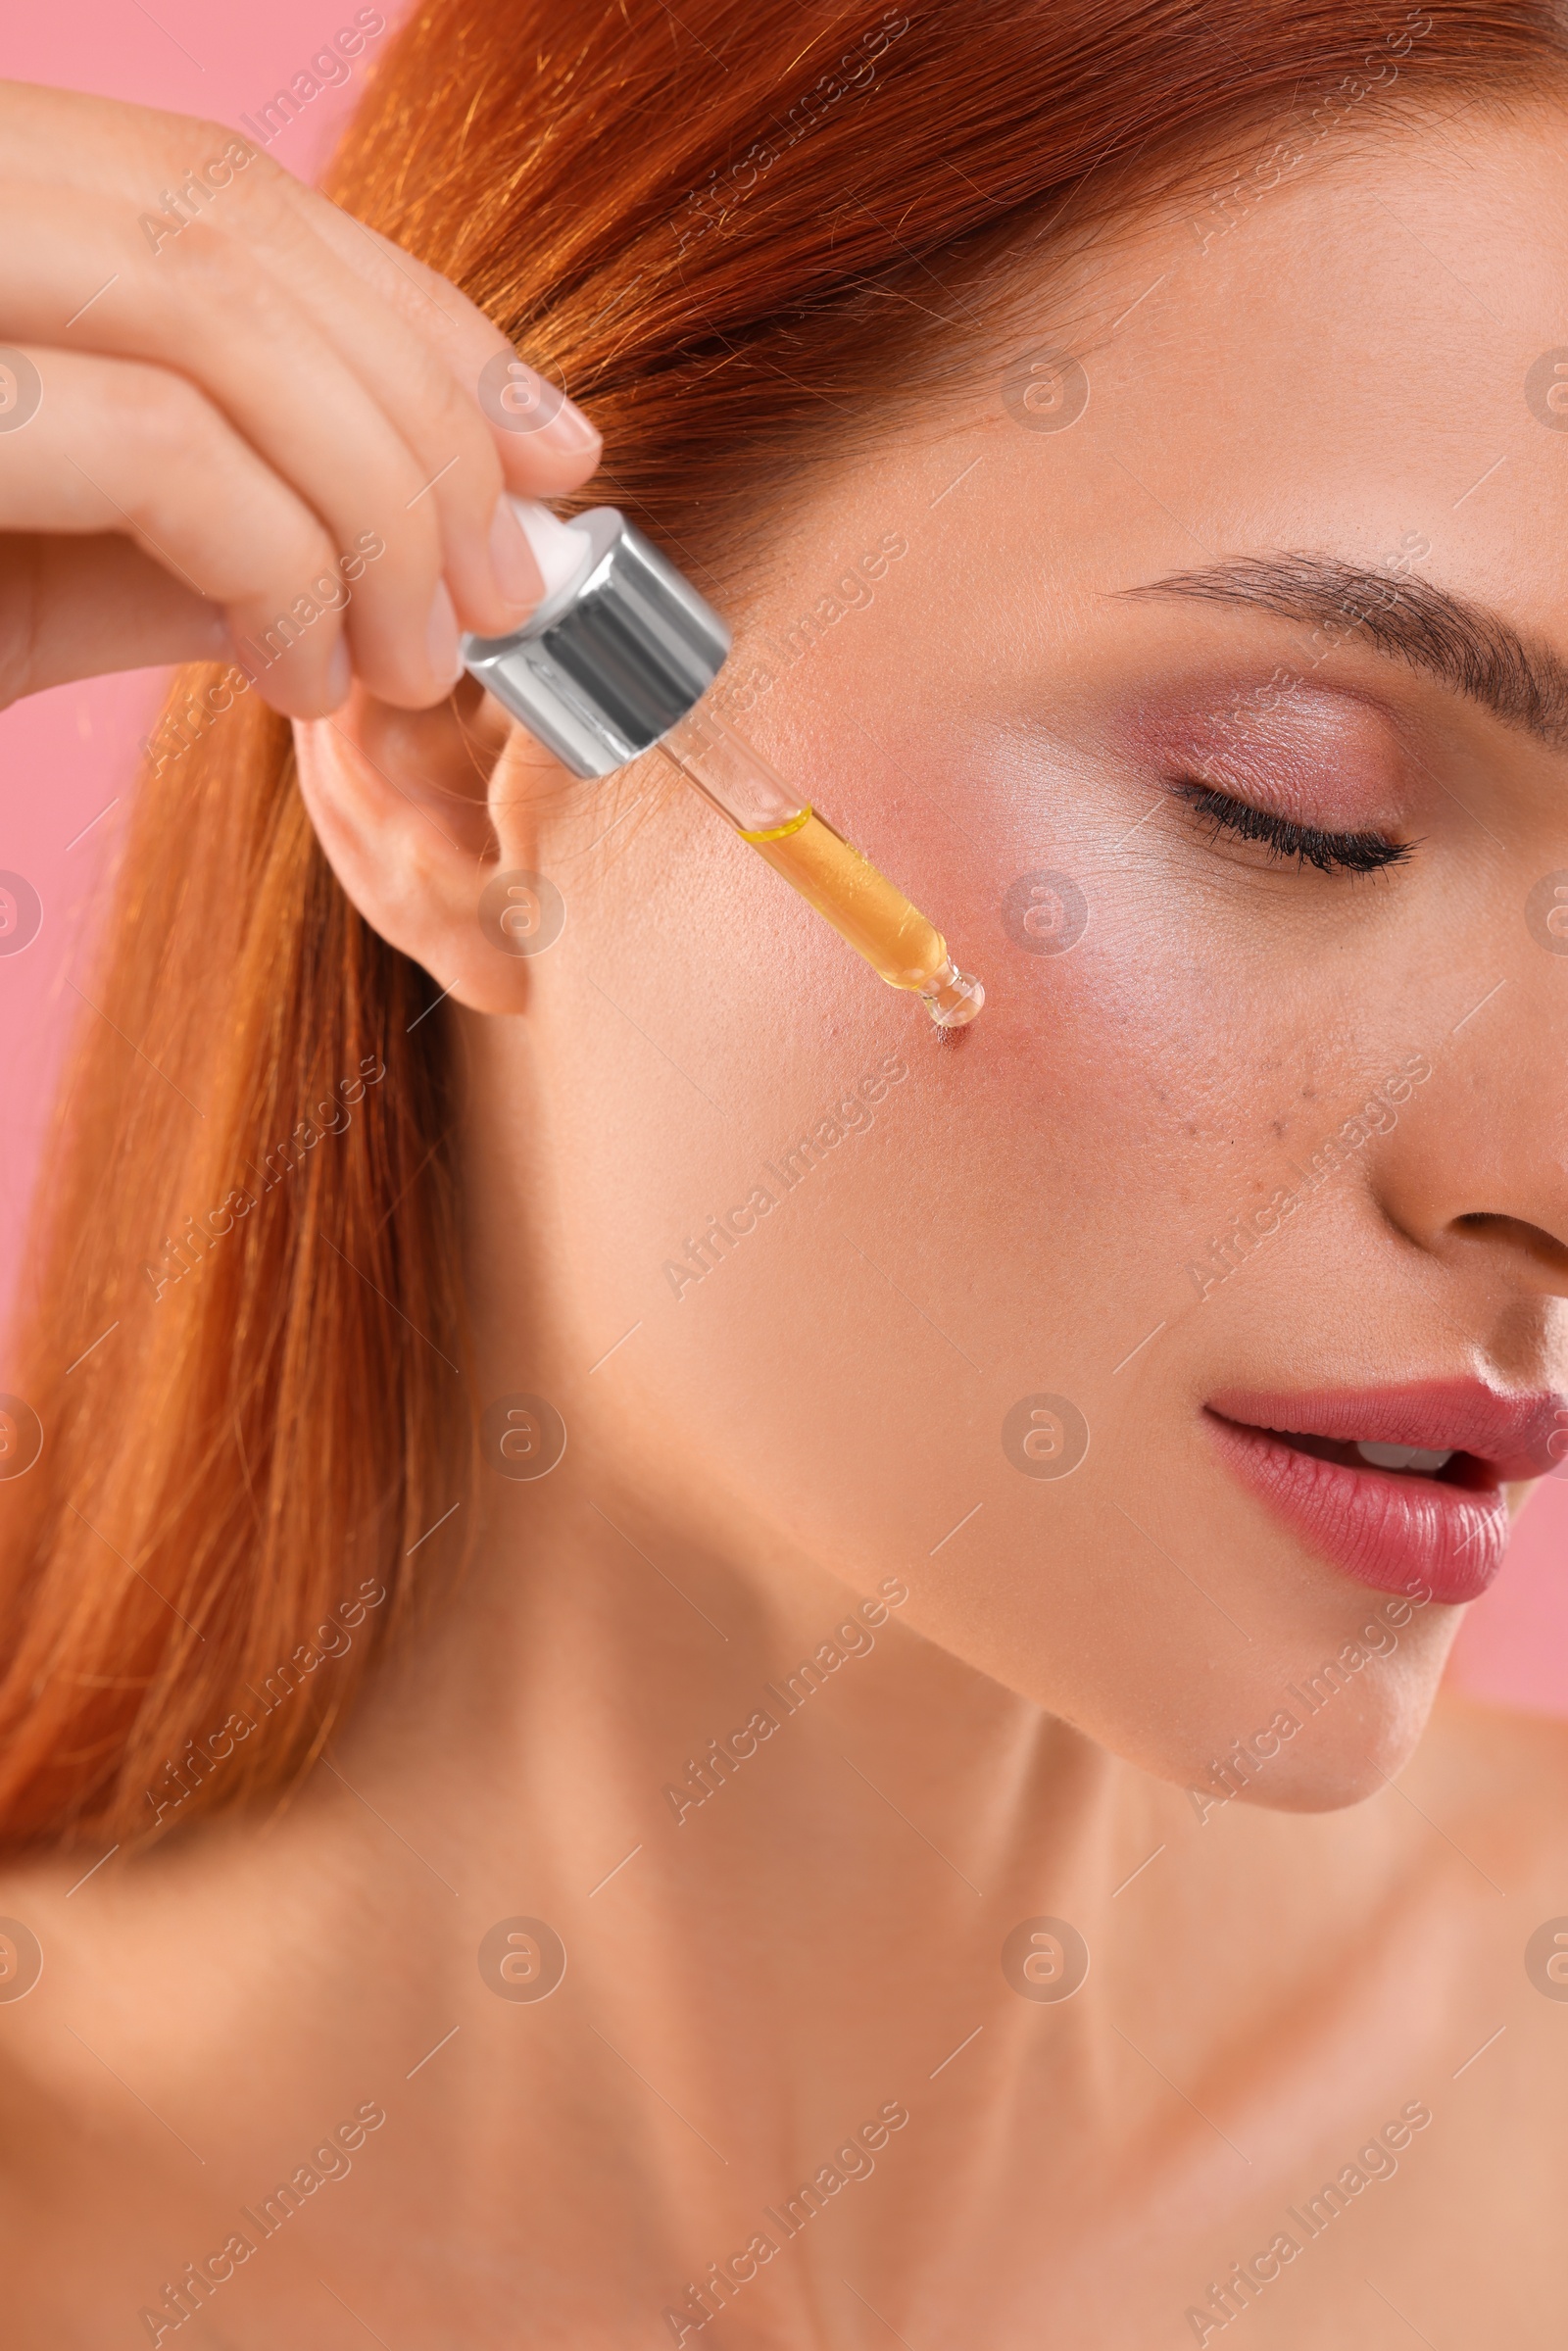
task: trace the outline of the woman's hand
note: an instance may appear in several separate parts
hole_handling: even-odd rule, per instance
[[[270,705],[289,715],[320,715],[343,702],[353,672],[381,700],[411,709],[439,702],[459,675],[459,628],[497,635],[519,625],[541,591],[538,572],[503,493],[555,496],[580,485],[598,465],[600,439],[578,411],[517,361],[503,337],[452,284],[296,180],[249,142],[218,124],[31,85],[0,82],[0,704],[76,676],[186,659],[241,659]]]

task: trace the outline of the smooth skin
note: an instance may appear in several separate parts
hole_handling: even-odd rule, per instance
[[[962,412],[890,410],[873,447],[768,518],[736,657],[754,738],[931,911],[989,991],[975,1028],[944,1046],[699,805],[639,768],[611,791],[577,786],[472,696],[418,714],[361,685],[333,725],[299,724],[301,785],[330,859],[366,916],[447,988],[464,1081],[468,1266],[486,1396],[550,1396],[569,1441],[547,1478],[486,1477],[479,1566],[274,1824],[224,1820],[72,1888],[91,1857],[12,1870],[0,1898],[51,1950],[37,1990],[0,2017],[16,2340],[70,2351],[136,2338],[137,2317],[368,2100],[386,2122],[222,2282],[194,2324],[226,2347],[645,2345],[711,2340],[753,2351],[1031,2351],[1045,2340],[1135,2351],[1229,2335],[1209,2288],[1288,2235],[1244,2314],[1253,2351],[1544,2349],[1563,2340],[1568,2008],[1525,1973],[1529,1937],[1568,1910],[1568,1730],[1437,1696],[1458,1611],[1419,1608],[1232,1802],[1189,1793],[1380,1606],[1240,1488],[1210,1445],[1200,1409],[1219,1391],[1485,1377],[1500,1388],[1568,1388],[1568,967],[1525,927],[1530,889],[1568,862],[1565,755],[1349,634],[1256,737],[1302,815],[1415,845],[1382,876],[1305,872],[1195,822],[1170,780],[1211,743],[1211,713],[1305,662],[1303,626],[1237,606],[1120,594],[1216,558],[1308,550],[1378,568],[1416,537],[1419,573],[1568,658],[1568,443],[1526,406],[1527,369],[1568,337],[1565,117],[1548,106],[1414,134],[1350,134],[1207,248],[1183,221],[1132,232],[1037,296],[1034,316],[1084,355],[1093,397],[1070,430],[1021,428],[983,352]],[[1200,1301],[1184,1267],[1414,1052],[1431,1074],[1288,1227]],[[872,1109],[695,1284],[663,1271],[865,1078]],[[548,954],[503,955],[474,915],[496,848],[503,867],[552,875],[568,912]],[[1005,1412],[1036,1390],[1071,1396],[1093,1435],[1072,1477],[1021,1478],[1000,1444]],[[1080,882],[1091,924],[1070,954],[1024,955],[998,914],[1013,878],[1049,868]],[[1068,1921],[1092,1958],[1070,2000],[1024,1997],[1003,1948],[1036,1918]],[[547,1921],[568,1960],[548,1999],[503,1998],[482,1940],[516,1918]],[[779,1725],[701,1807],[670,1802],[693,1758],[771,1705]],[[798,661],[779,657],[792,624],[891,535],[907,543]],[[687,2291],[762,2231],[779,2247],[700,2334]],[[838,2181],[793,2238],[764,2216],[832,2164]],[[765,1693],[833,1638],[838,1661],[791,1713]],[[1313,2235],[1288,2216],[1349,2173],[1341,2210]]]

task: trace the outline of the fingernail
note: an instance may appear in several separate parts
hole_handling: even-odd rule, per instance
[[[574,456],[600,445],[601,435],[585,414],[566,397],[563,395],[560,408],[547,423],[539,428],[537,439],[549,444],[562,454]]]
[[[574,456],[598,447],[602,436],[557,383],[540,373],[512,349],[506,347],[493,355],[479,373],[475,388],[480,407],[495,426],[509,433],[531,434],[561,454]]]
[[[438,582],[427,622],[426,640],[427,660],[431,673],[444,684],[453,684],[464,672],[460,650],[460,631],[453,602],[444,581]]]
[[[489,539],[491,564],[504,601],[519,609],[536,607],[543,593],[543,579],[509,499],[504,493],[497,503]]]
[[[340,633],[330,657],[326,678],[326,688],[331,709],[337,710],[348,696],[352,682],[352,669],[350,656],[346,642]]]

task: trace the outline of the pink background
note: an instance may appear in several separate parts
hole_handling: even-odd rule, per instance
[[[136,737],[151,722],[165,674],[149,670],[57,689],[0,712],[0,868],[26,875],[44,903],[43,929],[25,953],[0,959],[0,1078],[7,1114],[0,1165],[0,1318],[13,1293],[32,1174],[77,999],[71,984],[90,985],[82,966],[98,892],[109,869],[133,778]],[[134,0],[58,0],[8,28],[0,45],[0,74],[12,79],[50,82],[234,125],[288,82],[355,13],[355,0],[334,8],[318,0],[158,0],[151,15]],[[1469,1615],[1455,1657],[1453,1678],[1476,1694],[1568,1716],[1568,1487],[1567,1477],[1546,1482],[1525,1512],[1504,1576]],[[316,97],[271,144],[269,152],[303,177],[315,177],[388,35],[370,41],[346,84]],[[378,0],[390,24],[403,12],[395,0]],[[9,1385],[0,1346],[0,1392]]]

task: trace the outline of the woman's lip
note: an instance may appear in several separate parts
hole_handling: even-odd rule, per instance
[[[1462,1452],[1485,1464],[1499,1484],[1561,1473],[1568,1465],[1568,1398],[1547,1389],[1508,1396],[1476,1379],[1416,1382],[1383,1389],[1303,1391],[1297,1393],[1231,1390],[1208,1396],[1208,1409],[1224,1419],[1261,1431],[1403,1445],[1424,1450]]]
[[[1342,1464],[1302,1452],[1266,1428],[1239,1423],[1212,1405],[1204,1414],[1211,1436],[1234,1472],[1310,1547],[1360,1584],[1395,1593],[1425,1592],[1442,1604],[1458,1604],[1474,1599],[1492,1584],[1503,1561],[1509,1527],[1507,1507],[1497,1484],[1469,1485]],[[1416,1439],[1375,1437],[1364,1427],[1356,1433],[1370,1441],[1414,1444]]]

